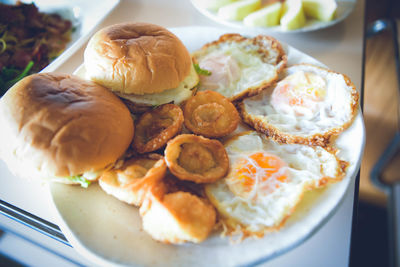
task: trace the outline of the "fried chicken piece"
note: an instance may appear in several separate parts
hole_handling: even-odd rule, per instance
[[[158,183],[165,176],[167,168],[164,158],[160,155],[156,154],[149,154],[144,156],[133,158],[126,161],[124,163],[119,169],[112,169],[104,172],[99,180],[99,184],[104,191],[109,194],[124,202],[138,206],[142,204],[144,198],[148,191]]]
[[[168,190],[165,183],[161,183],[150,191],[140,209],[140,214],[143,221],[143,228],[147,233],[151,235],[153,239],[166,243],[180,244],[188,241],[196,243],[204,241],[208,236],[214,227],[216,222],[216,212],[214,207],[205,199],[187,192],[178,191],[171,193],[164,193]]]

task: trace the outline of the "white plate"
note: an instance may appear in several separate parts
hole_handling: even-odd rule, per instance
[[[202,6],[202,0],[191,0],[194,7],[200,12],[207,17],[219,23],[232,27],[240,29],[251,29],[255,31],[262,31],[285,32],[289,32],[293,33],[298,32],[305,32],[317,30],[332,26],[333,25],[338,23],[346,18],[353,10],[355,6],[357,0],[336,0],[338,5],[335,19],[331,21],[327,22],[318,21],[318,20],[307,19],[306,25],[304,27],[294,30],[288,31],[283,29],[279,26],[265,27],[252,27],[246,26],[240,21],[231,21],[225,20],[218,16],[217,12],[208,10]]]
[[[120,0],[104,0],[100,1],[94,0],[34,0],[35,4],[38,8],[40,12],[51,13],[57,13],[65,19],[70,19],[75,30],[71,36],[71,40],[67,45],[65,51],[60,55],[45,68],[40,72],[50,72],[56,70],[61,65],[81,47],[88,39],[92,34],[98,24],[105,19],[105,18],[118,4]],[[9,4],[13,4],[17,1],[12,0],[0,1]],[[24,0],[25,3],[32,3],[32,0]]]
[[[169,245],[156,242],[142,230],[140,217],[137,208],[127,205],[104,193],[97,184],[91,185],[88,189],[60,184],[51,184],[50,188],[54,204],[60,216],[59,224],[63,232],[72,245],[83,255],[99,265],[181,266],[237,266],[265,261],[292,249],[306,240],[321,227],[334,213],[338,208],[350,183],[354,179],[359,168],[365,140],[365,130],[361,114],[359,113],[351,127],[338,138],[336,144],[341,149],[339,157],[350,162],[346,177],[342,181],[332,185],[325,189],[307,193],[296,211],[279,232],[269,234],[259,240],[247,239],[243,243],[231,245],[228,238],[221,238],[217,233],[201,244]],[[184,43],[191,52],[198,49],[205,43],[216,39],[226,31],[214,28],[196,27],[184,27],[171,29]],[[284,45],[288,55],[288,63],[293,64],[302,62],[322,65],[321,63],[290,46]],[[84,77],[85,71],[83,65],[75,73]]]

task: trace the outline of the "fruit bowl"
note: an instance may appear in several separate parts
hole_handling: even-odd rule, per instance
[[[327,21],[322,21],[320,20],[307,18],[305,21],[303,26],[298,28],[292,26],[293,24],[297,24],[299,19],[294,12],[288,18],[286,24],[290,24],[289,27],[282,27],[281,25],[265,27],[267,26],[250,26],[248,21],[245,25],[244,21],[249,20],[249,18],[242,20],[235,20],[229,19],[235,16],[241,17],[240,12],[234,11],[222,11],[223,15],[219,15],[218,9],[207,9],[204,4],[211,1],[197,0],[191,0],[191,2],[196,9],[211,20],[230,27],[241,29],[250,29],[256,32],[287,32],[292,33],[313,31],[323,29],[334,25],[342,21],[351,14],[356,4],[356,0],[336,0],[337,6],[336,12],[333,20]],[[271,13],[265,12],[273,16],[274,16],[274,9]],[[234,14],[228,14],[232,12]],[[320,15],[324,17],[324,14]],[[253,18],[254,20],[258,18]],[[252,0],[245,0],[250,1]]]

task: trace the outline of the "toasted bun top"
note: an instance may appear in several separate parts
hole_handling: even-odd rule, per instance
[[[112,90],[127,94],[134,94],[138,95],[159,93],[165,90],[177,87],[189,73],[192,62],[189,53],[181,41],[172,33],[166,29],[160,26],[146,23],[123,23],[114,25],[104,28],[96,33],[90,40],[86,48],[84,55],[84,62],[88,78]]]
[[[127,149],[133,137],[133,121],[128,110],[121,100],[105,88],[92,82],[68,75],[51,73],[44,73],[28,76],[13,86],[3,97],[0,101],[0,121],[2,129],[0,136],[0,155],[7,163],[12,162],[10,169],[15,173],[21,173],[11,168],[22,168],[29,169],[31,177],[36,172],[43,176],[53,176],[62,177],[76,175],[91,171],[97,171],[116,161]]]

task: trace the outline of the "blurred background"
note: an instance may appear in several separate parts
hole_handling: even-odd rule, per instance
[[[354,251],[352,262],[354,266],[388,266],[388,262],[387,203],[387,196],[375,187],[370,178],[371,171],[378,160],[399,129],[398,106],[398,80],[395,59],[395,51],[390,30],[388,30],[367,38],[365,50],[365,75],[364,86],[365,90],[364,101],[364,116],[367,135],[367,140],[361,170],[358,217],[358,224],[353,245]],[[371,25],[377,20],[387,18],[390,14],[400,19],[400,8],[399,1],[394,0],[390,4],[390,0],[366,0],[366,26]],[[381,177],[389,184],[400,178],[400,153],[397,154],[384,170]],[[399,19],[396,27],[400,26]]]

